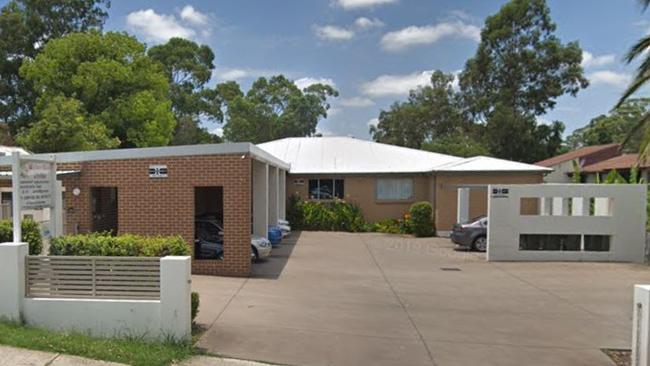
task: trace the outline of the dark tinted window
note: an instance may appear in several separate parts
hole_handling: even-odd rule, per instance
[[[316,179],[310,179],[309,182],[309,188],[308,186],[309,192],[309,198],[312,199],[319,199],[318,180]]]
[[[606,235],[584,235],[584,251],[610,251],[610,236]]]
[[[344,199],[345,196],[344,191],[344,183],[343,179],[336,179],[335,182],[335,188],[334,193],[335,191],[335,196],[340,199]]]
[[[580,251],[580,235],[576,235],[572,234],[568,235],[564,234],[521,234],[520,239],[519,250],[528,250],[535,251],[533,250],[546,251]]]

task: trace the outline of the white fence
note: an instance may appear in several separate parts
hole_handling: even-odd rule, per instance
[[[0,267],[3,271],[0,281],[0,318],[24,322],[30,325],[56,330],[76,331],[96,336],[115,337],[139,337],[152,340],[161,339],[187,340],[191,338],[191,311],[190,306],[191,278],[191,257],[138,258],[112,257],[33,257],[27,255],[28,249],[27,244],[2,243],[0,247]]]
[[[536,184],[532,185],[489,185],[488,210],[488,243],[487,258],[491,261],[604,261],[643,262],[645,257],[645,238],[647,185],[566,184]]]

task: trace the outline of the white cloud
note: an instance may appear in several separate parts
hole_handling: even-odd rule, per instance
[[[630,80],[630,76],[624,73],[607,70],[598,71],[588,74],[587,77],[592,85],[608,85],[613,86],[622,87],[628,84]]]
[[[342,110],[340,108],[330,107],[327,112],[328,118],[332,117],[341,113]]]
[[[352,31],[341,27],[330,25],[322,26],[314,25],[312,28],[314,32],[317,37],[323,40],[334,41],[339,41],[348,40],[352,39],[356,34]]]
[[[379,121],[379,119],[377,118],[374,118],[370,119],[367,123],[368,127],[374,126],[376,127],[378,125]]]
[[[345,107],[368,107],[374,105],[375,103],[374,101],[368,98],[362,97],[351,97],[353,98],[348,98],[340,100],[340,104]]]
[[[362,29],[367,29],[384,26],[384,23],[382,21],[376,18],[371,19],[366,17],[360,17],[355,20],[354,24],[357,28]]]
[[[164,42],[174,37],[177,37],[190,39],[194,37],[196,33],[193,29],[184,26],[179,23],[175,16],[156,13],[153,9],[147,9],[145,10],[139,10],[128,14],[126,18],[126,23],[132,30],[141,35],[148,41],[160,42]]]
[[[187,5],[181,10],[180,14],[180,18],[194,25],[201,26],[208,24],[209,17],[205,14],[198,11],[191,5]]]
[[[329,78],[320,78],[308,77],[304,77],[298,79],[294,81],[294,84],[301,90],[310,86],[314,84],[322,84],[329,85],[335,88],[335,84],[333,80]]]
[[[480,28],[462,21],[454,21],[452,22],[443,22],[435,25],[423,26],[410,26],[397,31],[390,32],[384,35],[381,40],[381,44],[384,49],[390,51],[398,51],[412,46],[430,44],[434,43],[446,37],[463,38],[472,40],[476,42],[480,42]]]
[[[583,51],[582,56],[582,66],[585,68],[592,67],[596,67],[608,65],[614,63],[617,55],[612,54],[608,54],[597,56],[595,56],[591,53],[587,51]]]
[[[341,7],[347,10],[363,8],[374,7],[375,6],[389,4],[398,2],[398,0],[334,0],[333,4]]]
[[[251,75],[250,71],[242,69],[234,68],[232,69],[227,69],[217,73],[217,77],[222,80],[229,80],[227,81],[235,80],[244,79],[242,78],[250,77]]]
[[[322,127],[319,123],[316,128],[316,134],[319,134],[323,136],[335,136],[335,135],[332,131],[327,128]]]
[[[409,91],[418,87],[428,85],[433,71],[424,71],[403,75],[381,75],[373,80],[362,84],[360,88],[364,95],[375,96],[407,95]]]

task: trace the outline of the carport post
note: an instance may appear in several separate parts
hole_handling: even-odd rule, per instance
[[[469,206],[470,188],[458,188],[457,197],[457,222],[460,223],[465,222],[469,220]]]
[[[278,178],[279,182],[278,200],[279,214],[278,212],[279,219],[286,220],[286,170],[279,170],[279,174]]]
[[[268,165],[255,160],[253,160],[252,175],[253,185],[252,189],[253,209],[253,234],[259,236],[264,237],[268,237],[268,169]]]
[[[277,225],[278,219],[279,207],[278,200],[279,202],[279,197],[278,168],[274,166],[269,166],[268,174],[269,182],[269,189],[268,220],[270,225]]]

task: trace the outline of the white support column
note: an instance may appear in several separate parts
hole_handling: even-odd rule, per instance
[[[21,168],[20,157],[20,153],[16,151],[12,153],[12,205],[13,227],[13,243],[19,243],[22,241],[21,224],[21,202],[20,179]]]
[[[191,339],[191,257],[187,256],[168,256],[160,259],[160,304],[161,334],[165,337],[169,337],[177,341],[187,341]]]
[[[0,318],[4,318],[13,321],[21,321],[22,306],[25,293],[25,258],[28,254],[28,243],[2,243],[0,246],[0,268],[2,268],[2,276],[0,276],[0,314]]]
[[[259,236],[267,238],[268,234],[268,205],[269,197],[268,172],[268,165],[257,161],[253,160],[252,178],[253,182],[253,190],[252,194],[253,204],[253,234]]]
[[[465,222],[469,220],[469,208],[470,188],[457,188],[457,223]]]
[[[62,198],[63,191],[63,187],[62,182],[57,180],[56,183],[55,197],[53,198],[55,205],[56,210],[52,210],[51,214],[56,218],[56,225],[53,225],[54,231],[51,237],[56,237],[64,235],[63,222],[63,196]]]
[[[278,200],[279,208],[279,219],[286,220],[286,170],[279,170],[279,196]]]
[[[279,178],[278,168],[273,166],[269,166],[268,176],[269,180],[269,189],[268,220],[270,225],[277,225],[278,220],[279,216],[279,187],[278,176]]]

